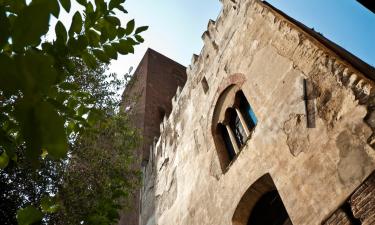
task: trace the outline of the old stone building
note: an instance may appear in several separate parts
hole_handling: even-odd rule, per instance
[[[143,136],[143,140],[141,146],[137,150],[137,154],[139,161],[136,167],[140,170],[142,165],[146,165],[149,157],[150,148],[153,144],[154,138],[160,136],[160,130],[159,126],[164,117],[169,115],[172,109],[171,99],[175,94],[178,87],[184,86],[186,79],[186,68],[163,55],[149,48],[145,54],[133,75],[132,79],[128,84],[126,89],[123,94],[122,108],[130,114],[133,124]],[[132,197],[133,205],[130,205],[131,211],[127,210],[121,217],[119,224],[128,225],[139,225],[140,193],[136,192]]]
[[[194,55],[191,64],[187,69],[186,85],[181,67],[171,62],[158,66],[158,70],[167,70],[166,66],[172,66],[171,71],[159,73],[174,77],[178,82],[171,83],[148,79],[138,79],[134,88],[130,87],[125,92],[125,96],[136,89],[142,99],[152,99],[149,106],[146,100],[137,101],[136,105],[143,113],[138,122],[146,134],[146,141],[141,152],[143,175],[143,185],[140,196],[139,220],[122,219],[122,224],[163,225],[290,225],[339,225],[375,224],[375,69],[317,33],[264,2],[257,0],[222,0],[223,7],[216,21],[209,21],[207,31],[203,33],[204,46],[199,55]],[[157,93],[167,90],[176,90],[175,96]],[[129,102],[124,101],[124,108],[131,107]],[[171,99],[169,109],[165,99]],[[147,86],[152,89],[149,96]],[[157,54],[150,50],[147,54]],[[155,139],[149,138],[155,133]],[[147,112],[147,107],[154,108]],[[154,133],[147,133],[147,128]]]

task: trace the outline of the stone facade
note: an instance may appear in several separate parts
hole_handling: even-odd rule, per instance
[[[330,224],[374,224],[375,213],[374,206],[375,132],[375,70],[338,46],[264,2],[256,0],[222,0],[223,8],[216,21],[209,21],[207,30],[202,37],[205,44],[199,56],[195,54],[187,71],[187,81],[183,89],[178,89],[172,100],[172,111],[160,125],[160,136],[151,146],[148,163],[143,167],[144,177],[141,197],[140,224],[145,225],[205,225],[233,225],[247,224],[261,197],[276,190],[289,217],[283,224],[305,225]],[[256,128],[245,130],[249,138],[239,147],[235,148],[236,155],[230,160],[225,156],[226,148],[217,129],[217,125],[226,119],[225,108],[233,106],[239,90],[243,93],[257,118]],[[232,141],[234,137],[229,131],[229,135]]]

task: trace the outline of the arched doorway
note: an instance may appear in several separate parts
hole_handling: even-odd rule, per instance
[[[291,222],[289,218],[288,214],[278,193],[277,190],[274,190],[264,194],[258,201],[254,207],[250,215],[247,225],[291,225]]]
[[[232,219],[233,225],[292,225],[291,221],[280,196],[270,175],[266,174],[260,178],[253,184],[249,188],[244,194],[239,202]]]

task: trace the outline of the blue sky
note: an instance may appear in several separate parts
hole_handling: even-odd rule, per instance
[[[147,48],[150,47],[186,66],[190,64],[191,57],[193,53],[199,53],[202,47],[203,43],[201,39],[201,35],[206,29],[209,18],[210,19],[216,20],[221,8],[221,4],[219,0],[127,0],[124,6],[130,13],[120,17],[124,26],[129,19],[134,18],[137,26],[146,25],[150,25],[149,30],[144,33],[145,43],[137,47],[134,55],[121,56],[118,60],[112,62],[110,68],[111,72],[115,72],[120,75],[125,74],[131,66],[136,67],[144,54]],[[343,47],[371,65],[375,66],[375,15],[361,5],[355,0],[269,0],[267,1],[290,16],[321,33],[326,37]],[[65,16],[64,24],[70,24],[69,16]]]

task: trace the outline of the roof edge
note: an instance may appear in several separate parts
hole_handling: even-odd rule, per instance
[[[342,47],[320,34],[316,32],[302,23],[291,17],[285,13],[275,7],[266,1],[258,0],[262,5],[277,14],[281,16],[310,36],[320,43],[325,47],[334,52],[337,56],[351,65],[365,76],[371,80],[375,81],[375,68],[365,62]]]

